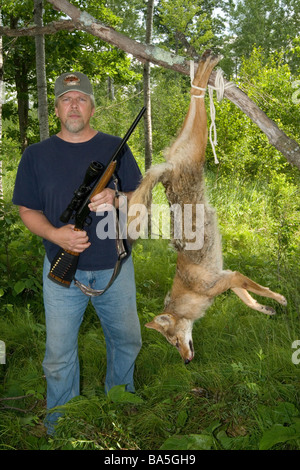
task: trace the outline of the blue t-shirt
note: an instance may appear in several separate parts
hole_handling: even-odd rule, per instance
[[[57,228],[64,225],[59,219],[71,201],[75,192],[82,183],[86,172],[92,161],[98,161],[105,167],[122,139],[104,133],[98,132],[93,138],[86,142],[80,143],[71,143],[54,136],[30,146],[24,151],[18,168],[13,197],[13,204],[27,207],[34,210],[42,211],[49,221]],[[91,224],[84,228],[88,234],[91,246],[79,255],[78,269],[87,270],[99,270],[113,268],[117,259],[116,240],[109,236],[105,239],[100,239],[97,234],[97,224],[108,216],[108,212],[102,215],[90,212]],[[118,187],[120,191],[127,192],[135,190],[140,182],[141,174],[137,164],[128,146],[126,145],[115,172],[118,179]],[[59,249],[58,246],[46,240],[43,240],[47,256],[51,263]],[[115,187],[111,180],[107,187]],[[72,219],[67,223],[74,223]]]

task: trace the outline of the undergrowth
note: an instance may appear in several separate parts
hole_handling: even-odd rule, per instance
[[[208,173],[207,183],[211,201],[218,211],[224,249],[224,263],[227,268],[240,270],[254,280],[286,296],[289,306],[283,307],[268,299],[261,300],[277,309],[277,316],[269,317],[249,309],[230,291],[215,299],[206,316],[195,324],[193,331],[195,358],[188,366],[183,364],[177,351],[157,332],[143,326],[162,310],[165,297],[172,284],[176,263],[176,254],[167,240],[145,240],[137,242],[133,252],[136,274],[138,309],[142,328],[143,346],[137,360],[135,373],[136,395],[127,394],[122,386],[114,388],[107,397],[103,391],[106,362],[104,338],[97,317],[89,305],[79,336],[81,371],[81,396],[73,399],[61,409],[63,414],[54,437],[47,436],[43,424],[46,406],[46,385],[42,367],[45,339],[45,328],[40,284],[37,280],[41,274],[42,262],[40,250],[30,253],[37,240],[27,235],[21,239],[13,236],[14,229],[20,238],[22,231],[16,219],[10,218],[6,221],[6,246],[1,248],[0,261],[5,266],[3,287],[0,293],[0,338],[6,345],[6,362],[0,365],[0,449],[130,449],[134,450],[177,449],[244,449],[300,449],[299,355],[292,345],[300,339],[299,314],[299,192],[294,185],[284,184],[284,192],[278,193],[275,180],[270,184],[246,182],[236,185]],[[33,282],[26,284],[26,271],[34,272]],[[22,269],[18,273],[17,251]]]

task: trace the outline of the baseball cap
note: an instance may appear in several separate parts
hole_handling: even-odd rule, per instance
[[[55,83],[55,97],[57,98],[67,92],[72,91],[78,91],[88,95],[93,95],[93,89],[89,79],[86,75],[80,72],[68,72],[64,73],[58,77]]]

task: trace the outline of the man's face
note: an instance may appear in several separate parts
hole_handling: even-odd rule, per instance
[[[91,101],[90,96],[80,92],[76,91],[69,91],[58,98],[56,107],[55,108],[56,116],[60,119],[62,127],[65,127],[69,132],[73,133],[77,133],[89,127],[89,119],[93,116],[95,109],[92,105]]]

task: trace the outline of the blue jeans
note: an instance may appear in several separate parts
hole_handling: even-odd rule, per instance
[[[46,256],[44,263],[43,286],[47,336],[46,341],[46,349],[43,366],[47,382],[47,405],[48,409],[67,403],[70,399],[80,394],[80,376],[78,354],[78,334],[89,299],[72,281],[70,288],[61,286],[48,279],[50,264]],[[123,264],[120,273],[112,285],[103,295],[90,299],[100,320],[105,337],[107,357],[107,368],[105,382],[105,390],[107,391],[115,385],[125,384],[128,391],[135,392],[133,377],[135,361],[141,347],[141,331],[136,306],[136,295],[133,263],[130,256]],[[76,270],[76,278],[82,283],[95,289],[102,289],[107,285],[113,270],[87,271]],[[48,420],[49,424],[57,419],[57,413],[49,414]]]

